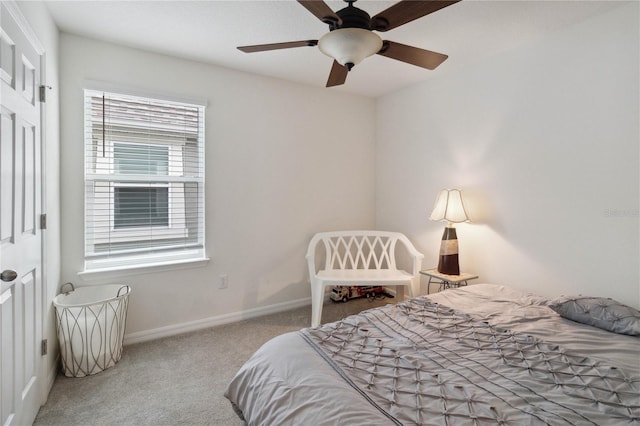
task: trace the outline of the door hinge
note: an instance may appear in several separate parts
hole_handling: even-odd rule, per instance
[[[46,89],[51,89],[51,86],[50,86],[43,85],[39,86],[39,101],[42,103],[46,102]]]
[[[40,217],[40,229],[42,230],[46,230],[47,228],[47,215],[45,214],[41,214]]]
[[[42,356],[47,355],[48,351],[48,339],[43,339],[41,343],[41,354]]]

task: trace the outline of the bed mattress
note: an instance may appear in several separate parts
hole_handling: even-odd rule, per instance
[[[321,424],[367,425],[398,424],[451,425],[533,425],[540,424],[569,425],[640,424],[640,338],[612,333],[564,319],[550,309],[546,299],[516,291],[508,287],[486,284],[467,287],[369,310],[336,322],[279,336],[268,342],[249,359],[229,385],[225,394],[241,417],[250,425]]]

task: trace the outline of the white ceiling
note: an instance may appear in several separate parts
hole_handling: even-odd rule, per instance
[[[306,47],[248,54],[238,51],[236,46],[314,39],[319,39],[329,28],[294,0],[225,1],[107,1],[47,1],[47,5],[56,23],[62,31],[133,47],[324,88],[333,61],[314,47]],[[540,1],[516,0],[506,1],[464,0],[432,14],[380,35],[386,39],[446,54],[450,56],[437,70],[431,71],[376,55],[366,59],[350,72],[345,85],[325,90],[342,91],[376,97],[437,75],[468,66],[599,14],[624,4],[616,1]],[[396,1],[359,0],[356,5],[372,16],[392,5]],[[334,11],[346,6],[343,1],[326,1]]]

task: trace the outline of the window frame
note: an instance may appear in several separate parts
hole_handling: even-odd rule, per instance
[[[84,242],[84,269],[80,274],[87,274],[162,266],[181,265],[206,261],[204,206],[205,200],[204,185],[205,111],[207,102],[179,99],[172,97],[134,93],[116,88],[99,88],[88,86],[83,93],[84,105],[83,109],[85,129],[84,143],[85,153],[83,159],[85,175]],[[152,133],[160,132],[161,140],[137,141],[121,140],[116,136],[107,140],[104,135],[106,126],[103,119],[102,160],[94,152],[96,119],[91,110],[92,103],[99,94],[103,94],[116,102],[120,100],[148,101],[151,109],[158,105],[174,105],[178,108],[185,107],[197,111],[196,130],[180,142],[167,139],[153,119],[140,125],[128,125],[135,131],[146,129],[145,125],[155,129]],[[115,227],[115,189],[121,187],[167,187],[168,224],[136,227]],[[167,147],[167,174],[118,174],[116,168],[116,148],[118,144],[133,146]],[[106,194],[109,201],[108,230],[97,231],[96,223],[104,224],[104,218],[99,218],[96,206]],[[107,166],[108,173],[99,173],[99,164]],[[175,121],[168,120],[167,128],[176,126]],[[102,251],[97,247],[105,243],[109,247]],[[108,236],[108,243],[101,239],[101,235]],[[116,127],[127,126],[119,123],[108,126]],[[135,242],[146,241],[137,248]],[[151,152],[146,161],[153,161]],[[108,194],[100,192],[108,187]],[[114,244],[121,246],[115,249],[111,248]],[[102,113],[107,114],[103,103]],[[189,209],[194,204],[196,209]]]

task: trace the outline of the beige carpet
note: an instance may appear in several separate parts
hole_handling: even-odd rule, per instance
[[[289,311],[154,341],[126,346],[121,360],[115,367],[86,378],[69,378],[58,374],[47,402],[41,409],[35,421],[36,425],[243,425],[223,395],[227,384],[241,366],[264,342],[277,335],[307,327],[310,323],[310,306]],[[330,322],[375,306],[394,303],[395,299],[388,298],[371,302],[366,299],[358,299],[343,303],[326,302],[323,311],[323,322]]]

